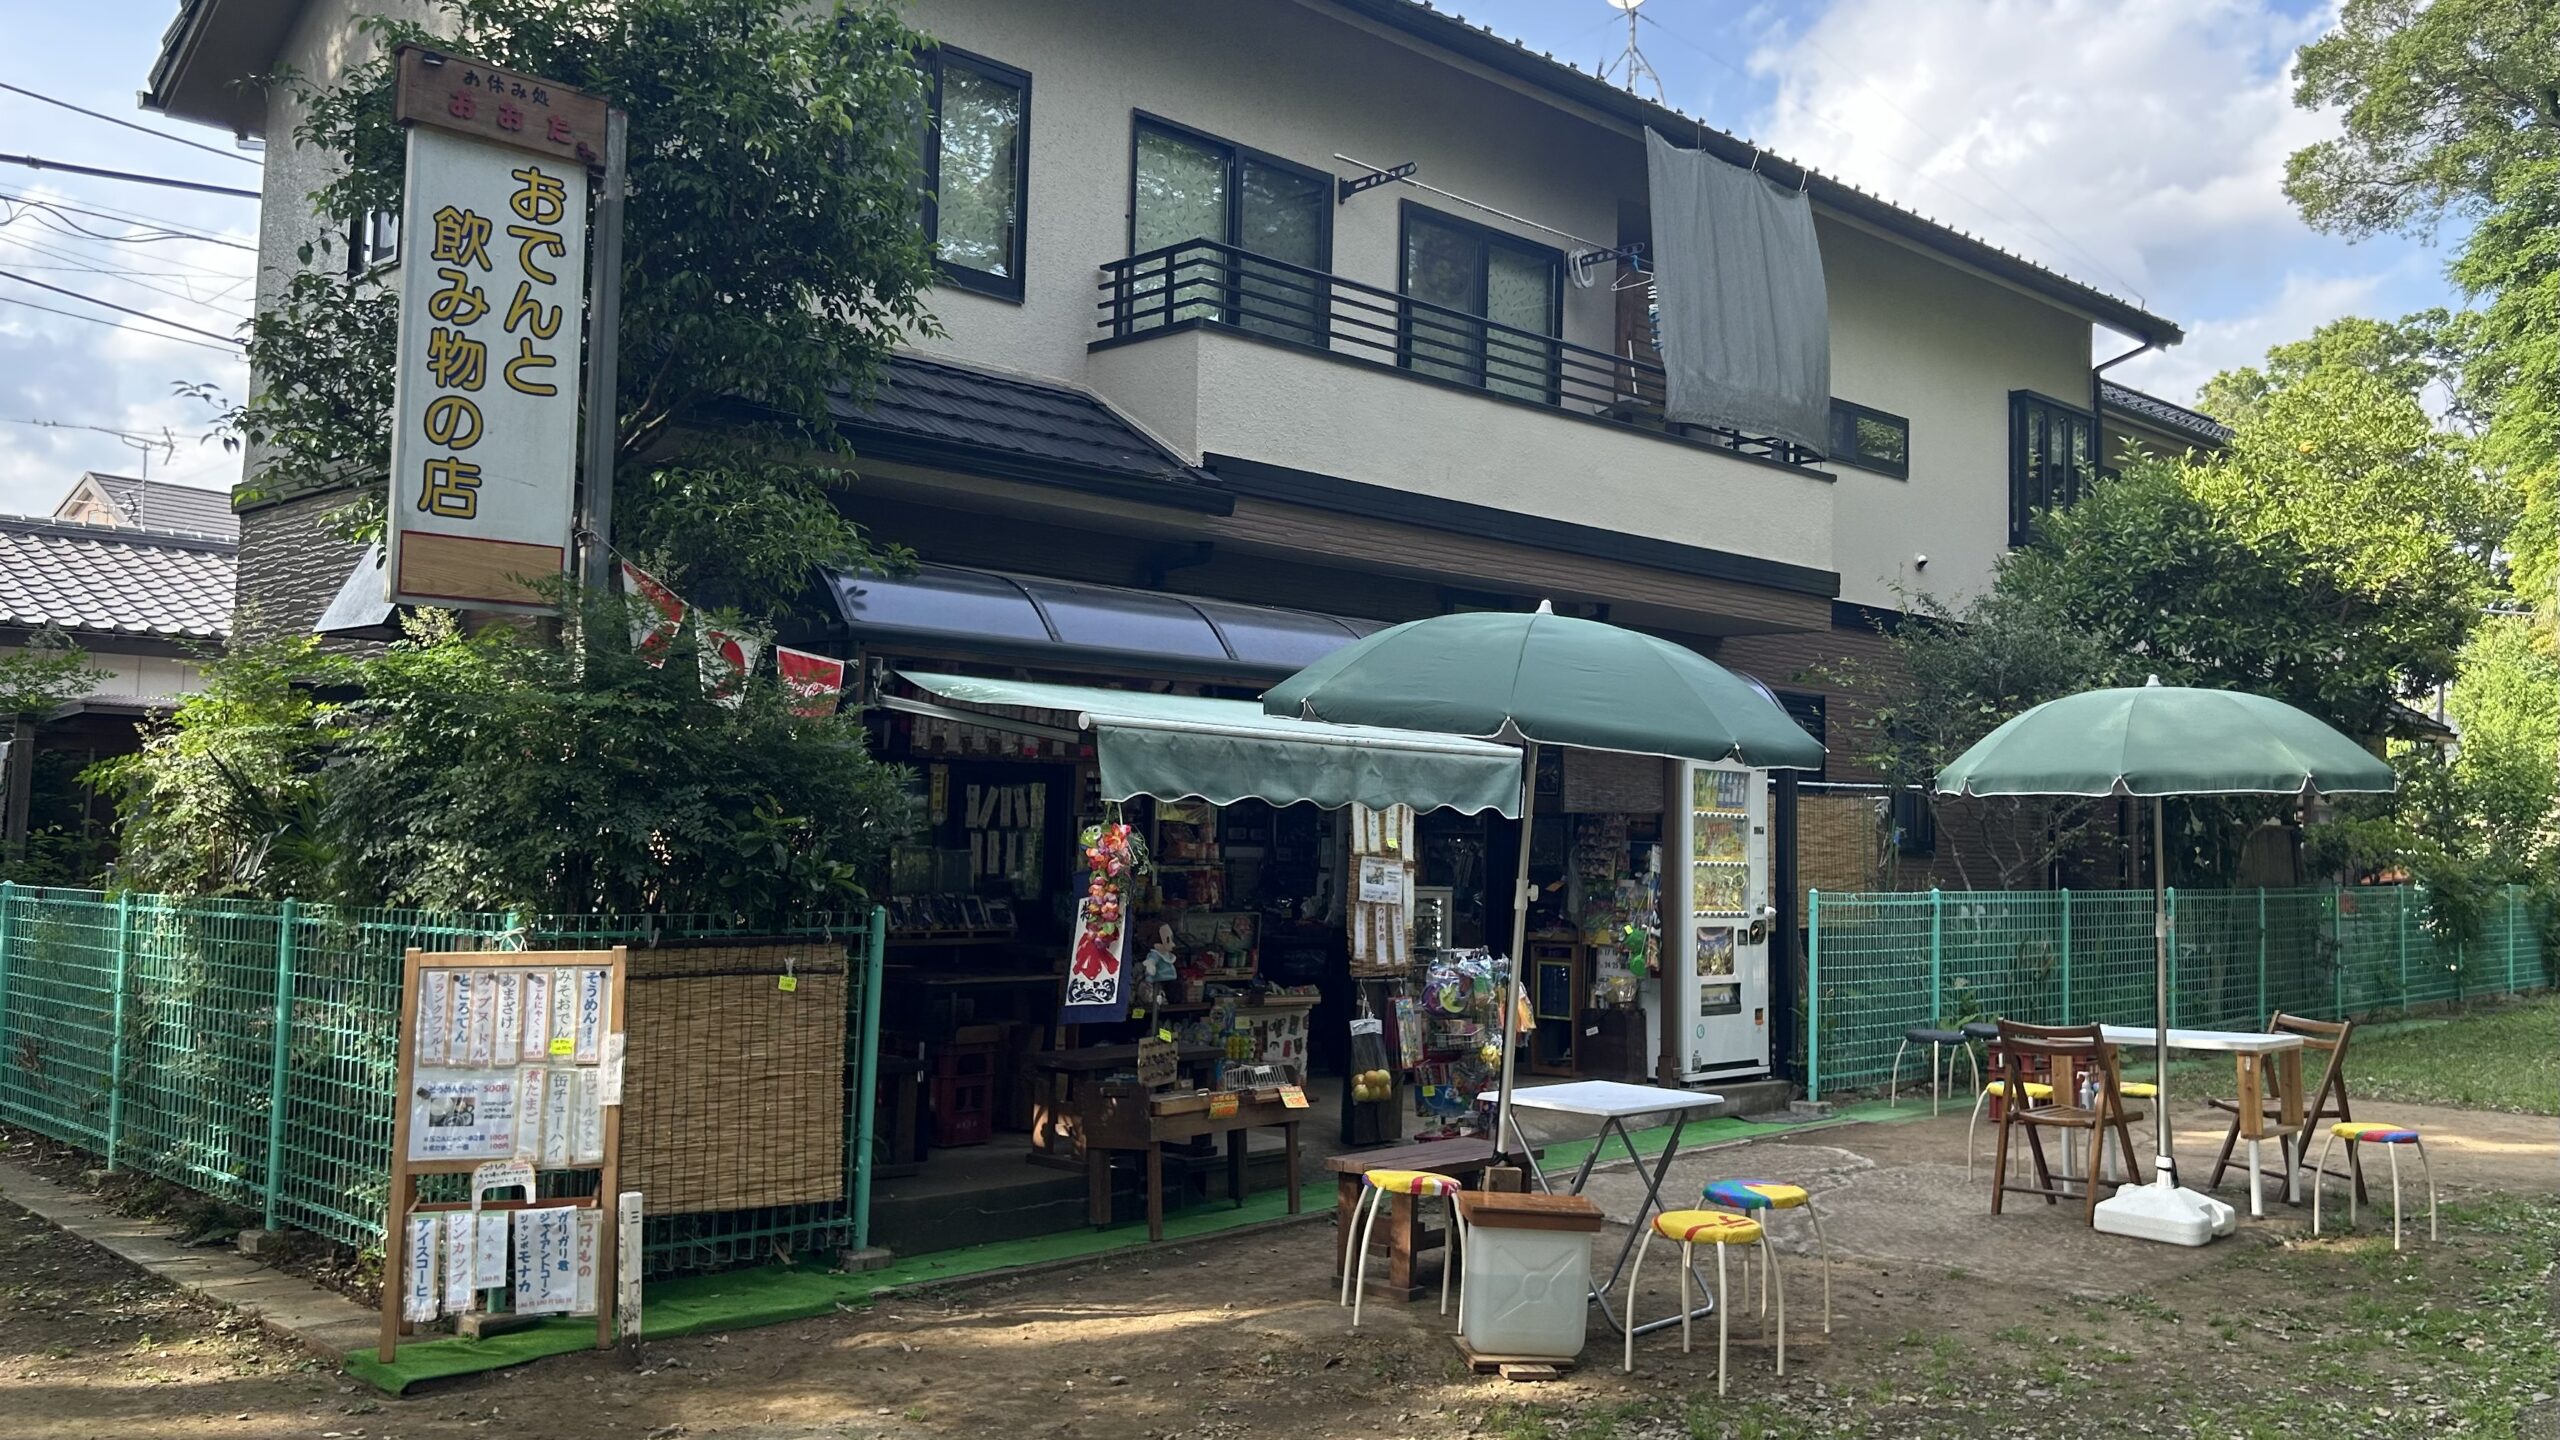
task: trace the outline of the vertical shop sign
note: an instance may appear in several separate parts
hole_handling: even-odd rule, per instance
[[[603,102],[547,82],[410,46],[400,53],[399,113],[407,131],[387,573],[391,601],[492,611],[545,609],[537,584],[567,567],[577,462],[580,355],[591,164],[599,157],[607,125]]]

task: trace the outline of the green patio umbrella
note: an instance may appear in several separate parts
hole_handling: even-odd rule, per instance
[[[1522,984],[1536,746],[1548,744],[1769,768],[1817,768],[1824,762],[1824,747],[1800,729],[1768,693],[1684,646],[1600,622],[1557,616],[1544,601],[1535,613],[1493,612],[1437,616],[1391,627],[1327,656],[1267,691],[1266,712],[1333,723],[1375,725],[1501,740],[1522,746],[1521,833],[1512,946],[1513,1000],[1503,1006],[1503,1061],[1496,1129],[1497,1150],[1507,1143],[1514,1062],[1512,1024]]]
[[[2159,1125],[2155,1177],[2163,1186],[2174,1183],[2166,1119],[2167,953],[2162,797],[2243,794],[2300,795],[2389,792],[2397,780],[2388,764],[2327,724],[2281,701],[2241,692],[2161,685],[2155,675],[2146,686],[2094,690],[2039,704],[2002,724],[1938,774],[1936,788],[1941,795],[2130,797],[2151,799],[2155,887],[2155,1024]]]

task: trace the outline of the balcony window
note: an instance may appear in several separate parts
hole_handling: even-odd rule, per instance
[[[1834,463],[1856,467],[1898,479],[1908,479],[1909,419],[1834,398],[1831,403],[1828,459]]]
[[[1402,293],[1420,304],[1405,307],[1400,363],[1418,372],[1530,400],[1554,404],[1557,387],[1557,353],[1553,342],[1560,330],[1563,260],[1558,251],[1408,203],[1403,214]]]
[[[1024,203],[1028,174],[1029,74],[946,46],[929,53],[924,62],[927,112],[923,148],[925,193],[921,219],[946,283],[1013,301],[1022,298],[1025,256]]]
[[[1163,297],[1154,305],[1138,304],[1139,327],[1207,318],[1304,344],[1325,343],[1323,270],[1330,264],[1331,179],[1329,175],[1144,115],[1135,124],[1130,247],[1134,256],[1207,241],[1198,251],[1177,248],[1161,275],[1140,282],[1139,294]]]
[[[2010,546],[2017,547],[2030,541],[2035,514],[2076,502],[2090,480],[2093,455],[2091,418],[2087,411],[2032,392],[2016,391],[2011,394],[2011,473]]]

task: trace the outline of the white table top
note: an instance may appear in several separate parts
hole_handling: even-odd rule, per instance
[[[1604,1119],[1709,1108],[1724,1103],[1719,1094],[1599,1080],[1514,1089],[1511,1101],[1514,1110],[1534,1110]],[[1485,1091],[1477,1097],[1484,1103],[1498,1103],[1499,1091]]]
[[[2167,1047],[2173,1050],[2258,1054],[2275,1053],[2303,1048],[2302,1036],[2279,1033],[2172,1028],[2167,1031]],[[2102,1038],[2110,1044],[2148,1048],[2158,1044],[2158,1035],[2154,1027],[2106,1025],[2100,1027]]]

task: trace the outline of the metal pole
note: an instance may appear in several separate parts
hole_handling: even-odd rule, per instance
[[[1818,1100],[1820,1096],[1821,1005],[1820,944],[1820,891],[1811,888],[1807,893],[1808,945],[1807,952],[1807,1095],[1807,1100]]]
[[[114,1172],[118,1165],[124,1094],[122,1081],[126,1049],[124,1015],[127,996],[131,931],[130,894],[120,894],[117,899],[117,924],[110,1014],[111,1036],[108,1083],[109,1107],[106,1141],[106,1170]]]
[[[583,451],[586,484],[582,487],[580,566],[582,584],[591,589],[609,589],[609,543],[612,531],[614,470],[617,445],[618,336],[627,150],[627,115],[617,107],[608,112],[605,170],[593,212],[593,243],[590,250],[588,360],[584,398],[585,416]]]
[[[2155,1180],[2163,1185],[2174,1184],[2175,1166],[2168,1105],[2170,1096],[2166,1082],[2170,952],[2169,901],[2165,878],[2164,801],[2155,796],[2152,820],[2155,896],[2155,1115],[2160,1121],[2154,1126],[2158,1152],[2155,1162]]]
[[[1534,823],[1537,743],[1523,735],[1519,846],[1514,897],[1515,909],[1511,950],[1511,981],[1504,998],[1501,1019],[1501,1073],[1498,1094],[1494,1151],[1497,1162],[1504,1161],[1511,1132],[1510,1110],[1516,1064],[1514,1022],[1525,988],[1525,954],[1527,911],[1531,894],[1529,876]]]
[[[273,1007],[270,1088],[263,1225],[270,1232],[277,1228],[282,1173],[292,1014],[293,978],[298,923],[297,902],[289,897],[280,904]]]
[[[2408,926],[2410,886],[2398,888],[2396,899],[2396,940],[2398,980],[2404,1016],[2410,1011],[2410,997],[2408,977]]]
[[[2056,1024],[2073,1024],[2073,987],[2072,964],[2073,920],[2072,891],[2066,887],[2061,892],[2060,981],[2060,1012],[2053,1018]]]
[[[2507,994],[2517,993],[2516,957],[2521,930],[2520,899],[2521,887],[2512,884],[2507,887],[2510,915],[2506,940],[2507,976]],[[5,950],[5,929],[0,929],[0,950]],[[0,925],[5,925],[5,909],[0,909]]]
[[[16,1054],[8,1039],[8,994],[10,974],[14,964],[14,916],[17,888],[13,882],[0,879],[0,1073],[5,1073],[6,1057]],[[0,1089],[0,1108],[4,1108],[6,1099],[5,1089]]]
[[[2163,915],[2166,929],[2167,1018],[2170,1026],[2178,1024],[2181,993],[2176,935],[2177,892],[2175,887],[2164,887]]]
[[[2341,1020],[2347,1018],[2346,995],[2346,971],[2348,950],[2345,943],[2343,886],[2333,887],[2333,898],[2331,931],[2333,938],[2333,974],[2335,1018]]]
[[[1942,1017],[1943,919],[1943,893],[1934,886],[1930,891],[1929,998],[1928,1025],[1935,1029]]]
[[[855,1249],[868,1249],[873,1167],[873,1133],[876,1117],[876,1085],[887,910],[876,905],[871,912],[865,946],[861,1005],[854,1224]]]
[[[2266,890],[2262,885],[2257,892],[2257,958],[2256,1015],[2271,1016],[2267,995],[2268,928]]]

